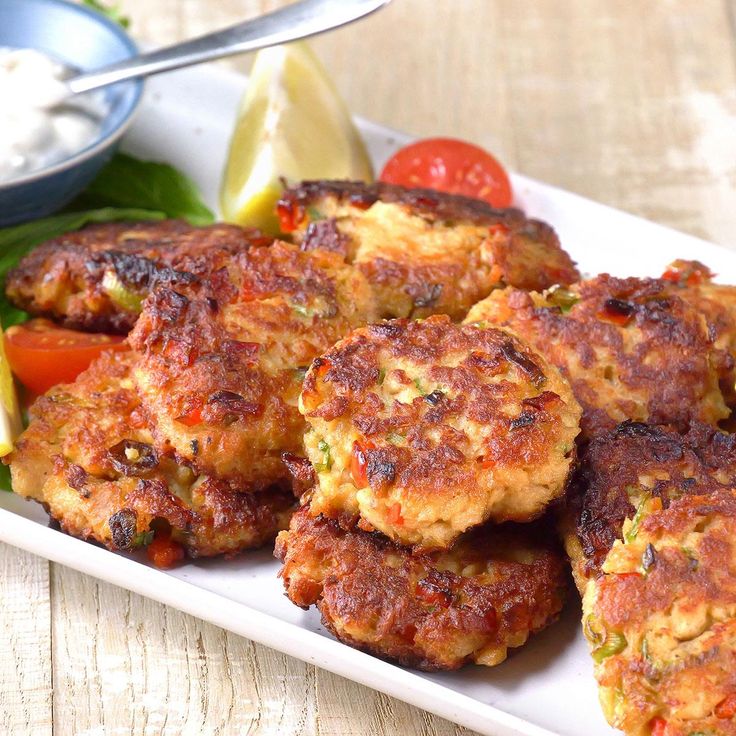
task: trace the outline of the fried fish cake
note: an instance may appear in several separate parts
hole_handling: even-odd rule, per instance
[[[157,283],[184,284],[223,267],[231,256],[248,248],[253,243],[271,242],[257,231],[226,224],[198,227],[176,220],[134,223],[112,223],[92,225],[52,240],[34,249],[7,275],[6,292],[11,302],[32,314],[48,317],[71,328],[89,331],[126,334],[132,328],[138,316],[142,300]]]
[[[527,521],[541,514],[548,503],[562,493],[574,453],[580,409],[563,377],[543,358],[505,331],[453,324],[447,316],[434,316],[422,321],[394,320],[356,330],[313,363],[305,379],[299,405],[311,428],[303,440],[319,480],[312,494],[311,510],[350,524],[356,517],[400,543],[427,548],[447,548],[463,531],[487,521]]]
[[[483,527],[462,537],[451,551],[414,555],[379,534],[341,528],[336,522],[321,517],[313,518],[305,507],[295,513],[288,532],[282,532],[277,539],[276,554],[285,564],[281,572],[289,600],[304,608],[317,604],[326,627],[342,642],[401,664],[425,670],[452,670],[472,661],[490,667],[506,659],[508,648],[521,646],[533,634],[555,621],[564,603],[566,578],[563,559],[556,547],[536,525],[505,525],[501,527]]]
[[[167,533],[193,557],[233,553],[265,544],[286,527],[295,502],[291,491],[272,488],[256,494],[241,493],[225,482],[197,472],[171,455],[160,454],[153,446],[151,434],[130,374],[137,357],[131,353],[104,353],[75,383],[57,386],[32,406],[30,425],[21,436],[8,459],[15,493],[42,503],[64,531],[76,537],[93,540],[113,550],[131,550],[151,543],[154,529]]]
[[[713,344],[705,319],[693,306],[676,295],[668,283],[657,279],[615,278],[605,274],[564,289],[554,289],[542,294],[525,292],[511,288],[494,292],[470,311],[466,321],[492,324],[507,328],[528,342],[563,372],[583,408],[581,437],[587,440],[627,419],[658,424],[672,424],[684,429],[692,420],[715,424],[729,415],[720,387],[718,370],[723,355]]]
[[[721,380],[721,388],[729,408],[736,408],[736,286],[713,283],[714,274],[703,264],[697,261],[675,260],[667,269],[661,278],[672,284],[676,294],[704,315],[715,346],[720,351],[721,361],[718,369]]]
[[[689,494],[705,495],[736,486],[736,435],[727,434],[705,424],[694,423],[684,435],[664,427],[626,421],[612,431],[596,438],[581,454],[579,466],[571,482],[567,499],[566,546],[572,560],[575,579],[582,593],[588,579],[598,576],[607,556],[616,541],[624,539],[624,526],[627,519],[639,519],[650,509],[669,506],[674,500]]]
[[[363,272],[376,293],[382,317],[421,317],[442,312],[460,320],[473,304],[499,286],[510,285],[525,289],[543,289],[555,284],[567,284],[580,278],[574,263],[562,249],[552,228],[540,221],[527,219],[518,209],[495,209],[484,201],[425,189],[410,189],[380,182],[372,184],[346,181],[306,181],[285,192],[277,206],[283,228],[306,250],[325,249],[340,253]]]
[[[736,687],[736,437],[699,423],[683,436],[664,428],[626,422],[613,432],[595,439],[582,454],[580,468],[572,485],[564,522],[566,548],[572,559],[576,582],[583,595],[583,628],[592,650],[604,713],[611,724],[633,735],[734,734]]]
[[[226,271],[218,272],[185,290],[159,286],[146,301],[140,318],[129,338],[131,345],[142,354],[132,373],[144,405],[152,420],[155,445],[162,453],[172,449],[202,472],[235,482],[242,489],[259,490],[290,477],[281,457],[283,452],[303,453],[302,437],[306,426],[297,408],[299,391],[308,364],[357,324],[363,324],[374,317],[372,295],[364,277],[330,252],[304,253],[292,244],[277,242],[267,247],[253,247],[232,257]]]

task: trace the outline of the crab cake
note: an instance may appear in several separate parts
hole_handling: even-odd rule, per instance
[[[592,650],[603,710],[610,723],[628,734],[649,735],[736,734],[736,574],[736,437],[696,424],[685,437],[662,428],[627,422],[609,435],[598,438],[584,451],[568,511],[566,545],[572,557],[576,580],[583,594],[583,628]]]
[[[507,328],[528,342],[563,372],[583,408],[581,437],[587,440],[627,419],[658,424],[672,424],[684,429],[692,420],[715,424],[729,415],[719,385],[718,367],[722,364],[722,353],[714,346],[704,317],[691,305],[673,293],[671,285],[657,279],[615,278],[605,274],[564,289],[553,289],[543,294],[525,292],[512,288],[496,291],[470,311],[466,321],[492,324]]]
[[[307,181],[285,192],[278,206],[282,229],[293,234],[294,239],[306,250],[325,249],[340,253],[364,273],[376,293],[382,317],[421,317],[442,312],[460,320],[473,304],[499,286],[512,285],[526,289],[543,289],[555,284],[567,284],[580,278],[574,263],[562,249],[552,228],[540,221],[527,219],[519,209],[499,210],[480,200],[423,189],[410,189],[380,182],[372,184],[344,181]]]
[[[31,422],[8,459],[15,493],[40,502],[67,533],[85,539],[94,540],[114,550],[130,550],[150,543],[154,530],[169,535],[193,557],[233,553],[265,544],[287,525],[295,501],[290,491],[272,488],[257,494],[241,493],[225,482],[196,472],[191,466],[156,451],[130,373],[137,357],[130,353],[104,353],[75,383],[57,386],[31,407]]]
[[[163,453],[173,450],[199,470],[236,483],[241,489],[260,490],[290,477],[281,457],[283,452],[303,454],[302,440],[306,425],[297,408],[299,392],[307,365],[355,326],[373,319],[373,299],[364,277],[330,252],[303,253],[294,245],[277,242],[267,247],[253,247],[232,257],[226,271],[218,272],[184,290],[161,286],[152,293],[129,340],[142,356],[132,373],[144,405],[151,418],[156,449]]]
[[[694,423],[684,435],[667,428],[626,421],[612,431],[595,438],[581,455],[579,466],[570,485],[567,507],[568,517],[566,546],[573,562],[573,570],[577,584],[582,592],[588,579],[599,575],[605,559],[616,541],[624,540],[623,529],[626,519],[639,519],[651,507],[660,508],[687,494],[705,495],[736,486],[736,435],[726,434],[708,425]]]
[[[487,521],[527,521],[541,514],[548,503],[562,493],[574,453],[580,409],[563,377],[547,361],[505,331],[453,324],[447,316],[433,316],[424,321],[394,320],[358,329],[313,363],[306,377],[299,405],[311,428],[303,440],[319,480],[312,494],[311,509],[349,525],[359,516],[364,528],[376,528],[399,543],[427,548],[447,548],[464,530]]]
[[[18,307],[33,314],[48,317],[73,329],[125,334],[132,328],[139,314],[142,300],[157,283],[186,283],[223,267],[231,256],[253,245],[271,241],[255,230],[224,224],[195,228],[180,220],[151,222],[96,224],[47,242],[31,251],[7,276],[6,287],[7,297]]]
[[[662,279],[672,284],[676,294],[693,306],[704,315],[716,348],[721,351],[721,362],[718,367],[722,391],[729,407],[736,408],[736,286],[717,284],[712,281],[714,274],[703,264],[697,261],[675,260],[663,274]]]
[[[506,658],[508,648],[522,646],[531,634],[554,622],[563,606],[566,589],[565,567],[560,552],[537,525],[506,525],[494,528],[482,527],[463,536],[451,550],[416,556],[377,533],[343,529],[335,522],[321,517],[313,518],[306,507],[294,514],[289,531],[279,534],[275,554],[285,563],[281,573],[290,601],[304,608],[317,604],[326,627],[342,642],[404,665],[426,670],[452,670],[470,662],[493,667]]]

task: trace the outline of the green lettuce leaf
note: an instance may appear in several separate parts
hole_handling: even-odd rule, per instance
[[[73,204],[73,208],[123,207],[144,208],[165,212],[168,217],[185,219],[195,227],[214,223],[214,214],[202,201],[197,187],[187,176],[168,164],[140,160],[125,154],[117,154]]]

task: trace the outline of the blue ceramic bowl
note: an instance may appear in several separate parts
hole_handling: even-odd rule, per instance
[[[0,0],[0,47],[31,48],[44,52],[66,64],[84,70],[91,70],[136,55],[137,48],[122,27],[91,9],[63,0]],[[105,92],[109,111],[104,121],[98,138],[77,154],[59,163],[0,185],[0,226],[44,216],[60,208],[76,196],[92,179],[113,154],[119,140],[131,122],[140,98],[143,85],[141,81],[129,81],[107,88]]]

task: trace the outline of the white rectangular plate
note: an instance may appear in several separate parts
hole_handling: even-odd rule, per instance
[[[0,539],[29,551],[182,610],[261,643],[374,688],[486,734],[501,736],[565,734],[572,736],[609,736],[613,733],[600,715],[590,659],[579,626],[579,603],[571,602],[562,621],[538,636],[497,668],[469,667],[454,673],[427,675],[405,670],[338,643],[324,629],[315,610],[304,612],[287,602],[276,574],[279,566],[268,551],[245,554],[236,559],[191,562],[168,573],[154,569],[138,557],[115,554],[47,528],[48,519],[40,507],[8,493],[0,493]],[[695,258],[708,264],[724,281],[736,283],[736,253],[515,174],[513,181],[518,206],[555,226],[564,245],[588,275],[606,271],[618,275],[659,275],[674,257]],[[173,163],[198,182],[211,206],[216,206],[219,179],[238,100],[245,85],[244,77],[212,68],[182,71],[151,81],[141,112],[125,143],[126,150],[141,157]],[[363,120],[359,124],[377,166],[410,138]]]

